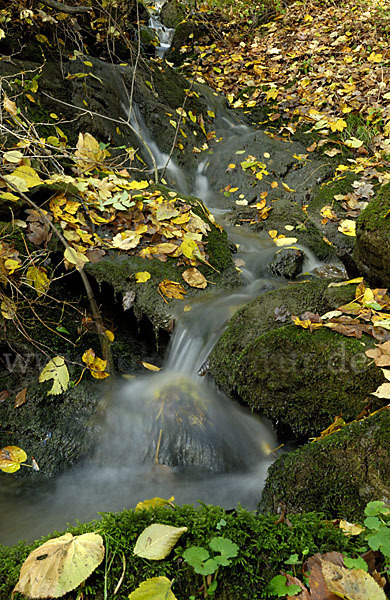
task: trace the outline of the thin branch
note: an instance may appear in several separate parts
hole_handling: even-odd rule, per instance
[[[68,14],[78,14],[87,13],[93,10],[93,7],[79,6],[70,6],[57,1],[58,0],[39,0],[40,3],[45,5],[58,11]]]
[[[76,270],[78,270],[84,286],[90,306],[93,317],[96,323],[103,357],[106,360],[110,370],[112,370],[112,358],[109,349],[109,344],[104,332],[105,330],[101,316],[90,284],[82,266]],[[0,174],[0,179],[9,187],[19,194],[22,199],[39,212],[43,221],[44,221],[60,240],[66,249],[71,249],[71,248],[64,236],[60,233],[54,225],[48,218],[44,211],[36,204],[23,192],[15,185],[7,180],[4,176]]]

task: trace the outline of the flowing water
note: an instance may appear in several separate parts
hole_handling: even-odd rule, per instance
[[[244,284],[242,288],[220,295],[211,292],[202,299],[193,301],[192,308],[177,324],[162,371],[139,376],[119,387],[111,402],[98,451],[83,464],[50,481],[43,482],[38,489],[31,490],[20,480],[12,480],[0,496],[0,514],[7,516],[0,532],[0,543],[11,544],[20,539],[31,540],[54,529],[60,530],[77,519],[88,520],[97,516],[98,511],[113,511],[133,507],[138,501],[156,496],[168,498],[173,495],[178,503],[203,501],[231,508],[239,503],[252,510],[259,501],[267,469],[272,459],[266,449],[278,446],[271,426],[234,403],[216,388],[211,377],[198,374],[228,321],[237,309],[259,294],[279,286],[281,281],[271,278],[266,268],[274,253],[274,248],[247,232],[227,227],[230,240],[237,245]],[[250,140],[253,131],[228,114],[221,101],[208,91],[211,109],[215,110],[217,134],[224,138],[193,173],[183,173],[171,160],[167,166],[166,178],[179,191],[200,197],[218,218],[223,220],[226,198],[210,185],[208,174],[212,161],[218,161],[218,153],[240,139]],[[137,108],[133,107],[131,118],[133,125],[151,149],[158,167],[164,167],[168,160],[151,137]],[[317,265],[308,253],[305,267],[308,271]],[[129,108],[124,106],[125,113],[129,117]]]

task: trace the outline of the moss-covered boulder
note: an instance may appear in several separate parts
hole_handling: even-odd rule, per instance
[[[86,272],[101,286],[107,285],[117,294],[124,298],[130,294],[134,296],[132,306],[138,318],[146,316],[155,328],[171,329],[172,318],[183,312],[185,302],[181,299],[172,298],[167,300],[159,290],[159,284],[164,280],[174,281],[185,287],[185,298],[190,298],[201,294],[210,293],[210,285],[206,290],[196,288],[186,284],[182,276],[183,272],[188,269],[188,265],[176,258],[168,257],[165,262],[155,259],[151,260],[137,256],[121,255],[113,251],[108,253],[99,262],[86,264]],[[204,237],[209,265],[201,261],[196,267],[217,290],[223,288],[227,289],[240,285],[240,277],[233,263],[226,232],[215,225],[201,201],[195,197],[181,196],[181,199],[190,205],[194,213],[202,219],[209,229]],[[140,271],[148,271],[152,277],[146,282],[142,284],[137,283],[133,275]],[[163,194],[169,193],[168,188],[160,187]]]
[[[218,385],[231,395],[238,397],[242,402],[273,420],[281,431],[302,439],[316,435],[330,424],[336,415],[342,415],[347,420],[355,418],[367,403],[366,395],[373,391],[382,380],[381,372],[365,357],[364,351],[374,345],[373,339],[366,336],[360,340],[345,337],[323,328],[311,333],[291,324],[290,314],[298,315],[308,310],[322,314],[339,306],[353,293],[346,287],[330,288],[322,281],[284,287],[257,298],[239,311],[233,317],[210,357],[210,369]]]
[[[354,251],[354,258],[361,273],[370,281],[382,287],[390,287],[390,183],[381,188],[378,193],[369,203],[358,219],[357,226],[357,234],[356,243]]]
[[[342,517],[351,520],[361,519],[366,503],[373,500],[382,500],[388,503],[390,496],[390,411],[385,409],[378,413],[361,421],[353,423],[319,441],[304,446],[279,458],[269,469],[261,503],[261,510],[274,512],[280,503],[284,504],[288,512],[301,512],[321,508],[329,518]]]
[[[125,510],[119,513],[103,513],[102,520],[81,524],[68,530],[74,535],[98,531],[111,554],[110,569],[105,568],[104,561],[87,580],[83,593],[97,600],[112,596],[117,584],[121,581],[119,597],[124,599],[149,577],[164,576],[174,581],[172,591],[179,600],[194,596],[202,585],[202,576],[197,574],[182,558],[183,552],[191,546],[199,546],[209,550],[209,542],[213,536],[223,536],[238,545],[238,553],[228,566],[219,568],[217,587],[213,596],[217,600],[262,600],[268,598],[266,587],[268,583],[284,566],[285,561],[294,553],[302,556],[303,551],[309,555],[334,550],[354,555],[361,541],[345,536],[340,529],[324,521],[320,512],[301,515],[291,515],[292,528],[278,521],[276,516],[257,515],[241,508],[226,512],[219,506],[204,505],[198,508],[185,505],[176,507],[137,511]],[[188,529],[165,559],[156,561],[146,560],[132,554],[138,536],[152,523],[159,523]],[[0,600],[9,600],[12,590],[18,579],[21,565],[31,551],[47,540],[61,534],[55,533],[29,545],[22,542],[12,547],[0,546]],[[14,600],[23,600],[23,596],[17,593]],[[73,597],[78,592],[72,592],[65,599]]]

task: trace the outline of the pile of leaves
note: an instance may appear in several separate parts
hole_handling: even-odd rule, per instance
[[[389,22],[388,3],[371,0],[363,5],[352,2],[335,3],[313,2],[306,3],[296,2],[279,8],[272,20],[257,26],[243,19],[232,9],[228,23],[221,21],[222,36],[215,44],[196,47],[197,61],[184,67],[191,67],[195,76],[225,94],[233,107],[251,109],[264,102],[271,105],[264,123],[272,123],[282,118],[285,122],[280,129],[280,134],[292,135],[299,123],[306,123],[325,136],[335,134],[336,150],[344,145],[356,152],[356,164],[365,162],[370,151],[376,160],[382,160],[389,150],[390,112],[389,104],[390,92],[387,75],[390,48],[386,33]],[[351,131],[347,120],[351,115],[359,117],[361,139],[357,137],[359,130]]]

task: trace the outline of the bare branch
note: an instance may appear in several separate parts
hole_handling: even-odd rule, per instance
[[[69,14],[78,14],[90,12],[92,9],[92,7],[80,6],[70,6],[56,0],[39,0],[39,2],[49,7],[64,13]]]

